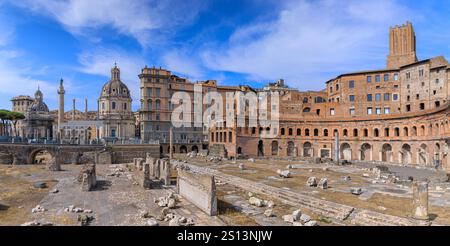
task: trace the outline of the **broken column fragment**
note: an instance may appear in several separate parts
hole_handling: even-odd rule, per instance
[[[84,165],[79,174],[77,180],[81,183],[82,187],[82,191],[89,191],[96,187],[96,173],[95,164],[87,164],[85,165]]]
[[[414,218],[418,219],[425,220],[429,219],[428,210],[428,182],[424,181],[414,181],[412,185],[413,197],[413,214]]]

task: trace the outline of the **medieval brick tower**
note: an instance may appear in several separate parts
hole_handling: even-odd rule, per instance
[[[402,66],[413,63],[417,61],[416,50],[416,40],[415,33],[412,25],[410,21],[405,24],[400,26],[391,27],[389,35],[389,54],[387,57],[387,69],[396,69]]]

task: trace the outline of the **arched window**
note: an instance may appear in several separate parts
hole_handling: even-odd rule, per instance
[[[310,136],[310,132],[309,129],[305,129],[305,136]]]
[[[354,128],[356,129],[353,129],[353,135],[354,137],[358,137],[358,129]]]
[[[112,108],[113,110],[116,109],[116,102],[112,102]]]
[[[291,128],[289,128],[289,136],[292,136],[293,134],[293,129]]]
[[[368,137],[368,129],[364,129],[363,131],[363,135],[364,137]]]
[[[301,134],[301,129],[297,129],[297,136],[300,136]]]
[[[395,137],[396,135],[398,137],[400,134],[399,128],[397,126],[394,130]]]
[[[148,110],[153,110],[152,105],[153,107],[152,102],[152,100],[150,100],[152,99],[148,100]]]
[[[385,137],[389,137],[389,128],[385,128],[384,131],[385,132],[384,135]]]
[[[160,108],[160,101],[158,98],[155,102],[155,106],[156,110],[159,110]]]
[[[379,129],[375,128],[374,131],[374,135],[375,137],[379,137]]]
[[[404,136],[409,136],[409,132],[407,127],[405,127],[404,126],[403,131]]]
[[[285,128],[281,128],[281,135],[285,135]]]
[[[345,129],[343,131],[343,136],[346,137],[348,136],[348,131],[349,130]]]
[[[314,136],[318,136],[319,134],[319,130],[318,129],[314,129]]]
[[[323,132],[323,136],[326,136],[327,138],[328,134],[328,129],[324,129]]]

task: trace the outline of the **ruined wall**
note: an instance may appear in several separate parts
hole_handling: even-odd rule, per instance
[[[145,145],[115,145],[111,147],[112,155],[112,163],[132,163],[134,158],[141,158],[145,159],[148,152],[152,157],[159,158],[160,154],[159,145],[153,144],[147,144]]]
[[[206,213],[211,216],[217,215],[217,200],[214,176],[206,174],[199,174],[190,172],[179,168],[178,171],[177,183],[177,187],[178,193]]]

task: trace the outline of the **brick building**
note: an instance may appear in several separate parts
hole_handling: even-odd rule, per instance
[[[383,69],[342,74],[326,82],[326,90],[314,92],[302,92],[288,88],[282,83],[274,83],[261,90],[280,92],[280,129],[269,129],[258,127],[251,129],[244,129],[231,126],[225,129],[221,127],[211,127],[210,145],[223,145],[231,157],[237,155],[280,157],[292,156],[301,157],[316,157],[351,160],[372,161],[430,166],[440,165],[450,171],[450,165],[448,156],[448,140],[450,135],[448,98],[450,94],[449,88],[450,66],[443,56],[417,61],[415,37],[412,25],[409,21],[406,25],[398,26],[390,29],[390,50],[387,60],[387,68]],[[234,137],[229,139],[211,138],[225,132]],[[335,135],[339,140],[337,147]],[[266,133],[275,132],[275,136]]]
[[[200,128],[174,128],[175,152],[185,152],[198,149],[201,143],[203,148],[221,148],[230,157],[248,156],[312,158],[316,157],[356,161],[370,161],[429,166],[440,166],[450,171],[448,148],[450,132],[449,120],[450,66],[446,59],[441,56],[418,61],[416,55],[416,39],[412,24],[408,22],[404,25],[391,28],[389,36],[389,52],[385,69],[371,70],[342,74],[326,82],[324,90],[303,92],[285,85],[283,79],[258,90],[247,86],[220,86],[213,80],[191,83],[186,79],[173,75],[168,70],[145,67],[139,76],[141,85],[141,108],[139,117],[141,125],[141,138],[145,141],[157,140],[162,144],[161,153],[167,153],[172,110],[176,107],[169,101],[173,94],[180,91],[188,93],[193,99],[194,84],[202,84],[203,103],[212,101],[205,99],[207,92],[216,92],[222,96],[223,119],[215,119],[215,124],[206,129],[207,122]],[[268,116],[278,112],[279,125],[273,128],[260,125],[255,126],[237,127],[236,122],[243,116],[247,124],[249,120],[249,109],[256,107],[253,102],[245,101],[245,114],[234,118],[231,123],[226,116],[233,113],[239,106],[238,100],[232,105],[226,100],[228,92],[265,92],[279,95],[279,103],[277,107],[267,102]],[[189,107],[195,108],[194,99]],[[203,111],[210,105],[202,105]]]

